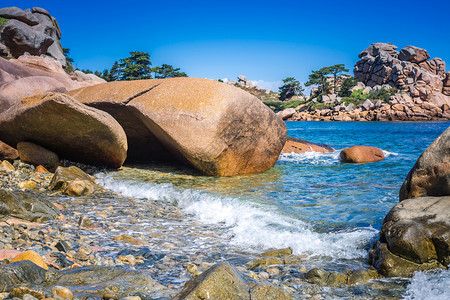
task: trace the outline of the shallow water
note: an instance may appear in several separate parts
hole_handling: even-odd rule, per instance
[[[309,256],[304,264],[307,268],[320,267],[330,271],[356,270],[368,268],[367,261],[368,250],[378,235],[384,216],[398,201],[398,191],[405,177],[423,150],[449,126],[450,122],[392,122],[388,123],[366,122],[287,122],[288,135],[314,142],[327,144],[335,148],[338,152],[327,154],[311,153],[301,154],[283,154],[274,168],[261,174],[232,177],[205,177],[192,170],[156,165],[123,167],[120,171],[107,174],[99,174],[99,182],[107,188],[127,197],[137,198],[146,201],[166,202],[178,206],[187,217],[181,217],[176,223],[191,229],[189,222],[199,222],[204,232],[214,232],[200,241],[202,249],[221,249],[223,256],[230,253],[256,253],[273,248],[291,247],[296,254]],[[402,295],[411,299],[422,299],[424,282],[439,295],[450,296],[444,287],[448,280],[448,271],[437,274],[418,274],[409,285],[409,280],[383,280],[360,287],[323,289],[318,293],[328,298],[373,297],[373,290],[377,290],[376,295],[398,297]],[[343,164],[338,159],[340,150],[354,145],[368,145],[378,147],[385,151],[386,159],[380,162],[363,164]],[[192,254],[200,249],[197,241],[176,246],[180,254]],[[144,236],[149,228],[142,226],[140,232]]]

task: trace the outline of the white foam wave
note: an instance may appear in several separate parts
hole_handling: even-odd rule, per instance
[[[399,154],[395,152],[393,152],[386,150],[382,150],[385,157],[392,156],[390,155],[394,156],[398,156]]]
[[[344,258],[348,259],[365,257],[368,253],[361,248],[377,234],[377,230],[370,228],[362,228],[354,230],[325,233],[318,233],[312,230],[310,226],[304,222],[279,213],[275,207],[246,202],[239,199],[214,195],[195,190],[177,188],[170,184],[158,184],[146,182],[124,181],[114,179],[111,175],[98,175],[98,182],[106,188],[127,196],[152,200],[164,200],[176,203],[181,210],[192,215],[202,223],[222,226],[232,244],[246,251],[259,251],[271,248],[291,247],[296,254],[307,254],[313,256],[329,256],[335,258]]]
[[[404,299],[412,300],[427,299],[431,300],[450,299],[450,270],[438,270],[440,271],[428,272],[418,272],[415,274],[407,288]]]
[[[282,161],[300,164],[324,165],[329,165],[337,163],[339,161],[339,157],[340,151],[338,152],[327,153],[313,152],[306,152],[301,154],[295,153],[282,153],[279,158],[280,161]]]

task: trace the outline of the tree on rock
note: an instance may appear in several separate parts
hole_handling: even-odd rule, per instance
[[[150,55],[145,52],[136,51],[132,51],[134,52],[130,52],[130,57],[124,58],[125,59],[120,59],[120,63],[118,65],[118,80],[135,80],[150,79],[152,78],[151,73],[152,69],[151,66],[152,64],[150,60]]]
[[[301,95],[304,90],[299,81],[295,80],[295,78],[293,77],[289,77],[284,79],[283,80],[284,85],[279,88],[280,97],[278,98],[283,101],[287,99],[290,99],[291,97]]]
[[[333,88],[336,93],[336,90],[337,78],[341,76],[343,72],[348,72],[349,70],[345,68],[344,64],[337,64],[327,68],[329,68],[330,75],[331,73],[333,76]]]
[[[158,79],[168,78],[181,77],[187,77],[187,74],[184,72],[180,72],[180,68],[174,68],[173,66],[166,64],[161,64],[163,65],[153,68],[152,70],[155,74],[155,78]]]

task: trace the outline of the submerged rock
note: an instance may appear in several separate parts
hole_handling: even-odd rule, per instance
[[[121,126],[107,113],[82,104],[67,95],[56,93],[47,94],[26,98],[11,107],[0,115],[0,138],[7,143],[14,146],[23,141],[30,141],[57,153],[59,157],[79,162],[95,165],[102,165],[115,168],[120,167],[126,159],[127,143],[125,134]]]
[[[124,82],[113,82],[72,91],[68,93],[83,103],[108,112],[118,120],[126,132],[129,144],[129,161],[143,161],[167,159],[170,152],[171,157],[190,164],[208,175],[228,176],[266,171],[273,166],[277,160],[285,141],[286,129],[284,122],[254,96],[238,88],[212,80],[193,78],[173,78],[160,80],[147,80]]]
[[[320,286],[328,286],[337,287],[343,285],[350,285],[363,284],[372,279],[375,279],[379,277],[377,271],[373,270],[346,271],[346,273],[332,272],[331,273],[319,268],[314,268],[309,271],[305,274],[305,278],[308,282],[316,284]]]
[[[384,154],[382,150],[378,148],[369,146],[354,146],[349,148],[343,149],[340,154],[340,157],[343,162],[352,163],[359,163],[376,162],[384,159],[385,158]]]
[[[333,148],[324,144],[314,143],[308,141],[287,136],[287,139],[285,144],[282,150],[282,153],[294,153],[301,154],[307,152],[311,152],[330,153],[335,151]]]
[[[400,201],[414,197],[429,196],[439,196],[450,195],[450,128],[447,128],[421,155],[416,162],[414,166],[410,171],[401,187],[399,195]]]
[[[147,272],[140,270],[134,270],[119,266],[115,267],[93,266],[82,267],[61,271],[47,284],[54,285],[59,285],[70,289],[76,298],[78,293],[78,295],[88,295],[100,297],[105,299],[110,298],[116,299],[128,296],[134,292],[148,293],[154,292],[164,288],[154,280]]]
[[[20,191],[12,192],[0,189],[0,218],[3,216],[7,218],[17,218],[34,222],[42,222],[54,219],[58,219],[60,214],[59,210],[49,201],[39,197]]]

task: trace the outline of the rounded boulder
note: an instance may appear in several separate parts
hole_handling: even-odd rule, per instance
[[[369,146],[354,146],[349,148],[343,149],[340,154],[340,158],[343,162],[350,163],[361,163],[376,162],[384,159],[385,158],[384,154],[382,150],[378,148]]]

